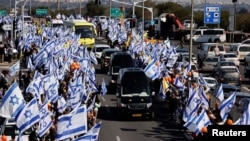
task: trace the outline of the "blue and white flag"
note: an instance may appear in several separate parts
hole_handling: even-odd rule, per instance
[[[29,56],[27,68],[32,71],[36,68],[35,67],[32,62],[31,58]]]
[[[87,133],[87,112],[86,105],[79,106],[77,106],[71,113],[64,115],[60,116],[58,119],[57,126],[57,130],[56,141],[67,139],[72,137],[78,135],[82,134]]]
[[[39,113],[40,111],[40,115],[41,119],[39,123],[39,130],[38,135],[41,137],[49,130],[52,125],[51,113],[50,112],[48,108],[49,101],[46,101],[41,107]]]
[[[97,141],[98,139],[101,126],[102,122],[101,121],[98,123],[90,129],[88,131],[86,134],[74,140],[75,141]]]
[[[50,116],[51,115],[48,115],[44,117],[40,120],[39,124],[39,128],[38,133],[39,137],[42,137],[50,128],[53,124],[52,120]]]
[[[92,100],[91,104],[87,107],[87,111],[88,113],[92,110],[93,110],[95,102],[96,96],[96,94]]]
[[[157,65],[157,60],[153,59],[155,60],[153,60],[145,67],[144,71],[147,76],[148,77],[152,80],[155,80],[160,74],[159,69],[159,65]]]
[[[238,124],[243,125],[250,125],[250,103],[248,103],[248,105],[245,110],[244,113],[243,113],[241,118],[240,119],[240,123]]]
[[[193,117],[188,121],[184,124],[184,128],[185,127],[196,134],[197,136],[200,132],[201,134],[201,131],[203,127],[208,127],[206,126],[211,125],[211,122],[205,110],[203,108],[201,112],[202,113],[200,113],[197,115]]]
[[[216,92],[217,92],[216,95],[217,98],[222,102],[224,99],[224,94],[222,86],[222,84],[220,84],[220,86]]]
[[[219,106],[220,114],[221,117],[223,122],[225,122],[227,119],[228,115],[232,108],[235,102],[236,98],[236,92],[235,92],[231,94],[228,98],[221,102]]]
[[[25,106],[25,101],[21,91],[17,82],[14,82],[9,88],[4,95],[2,99],[2,101],[0,109],[0,116],[3,117],[7,118],[16,117],[19,113]]]
[[[107,91],[107,87],[106,86],[104,78],[102,81],[101,88],[101,96],[102,96],[106,95]]]
[[[57,101],[57,109],[59,113],[63,113],[67,107],[67,105],[65,104],[67,104],[64,98],[65,97],[59,96],[58,100]]]
[[[202,102],[202,106],[206,109],[210,108],[209,107],[209,100],[206,95],[206,94],[202,86],[199,86],[199,94],[201,98]]]
[[[18,115],[16,118],[16,124],[20,132],[22,133],[28,129],[36,123],[40,121],[40,114],[37,102],[37,100],[38,99],[34,98],[28,103],[27,104]]]
[[[15,76],[20,70],[20,60],[18,61],[9,68],[10,76]]]
[[[197,91],[198,88],[194,89],[193,88],[189,88],[189,95],[187,103],[184,110],[183,117],[183,121],[187,122],[187,121],[197,114],[197,112],[201,104],[201,100],[202,101],[198,93],[198,89]]]

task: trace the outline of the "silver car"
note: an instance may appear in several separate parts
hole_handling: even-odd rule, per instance
[[[216,64],[221,61],[220,57],[216,56],[208,56],[203,62],[201,67],[202,69],[202,71],[206,71],[210,72],[214,70]]]
[[[240,63],[239,59],[235,53],[226,53],[224,54],[220,54],[220,56],[223,60],[227,61],[232,62],[238,67],[239,67]]]

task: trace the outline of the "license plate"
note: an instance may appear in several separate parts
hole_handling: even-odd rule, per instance
[[[235,83],[229,83],[229,85],[235,85]]]
[[[142,114],[132,114],[133,117],[142,117]]]

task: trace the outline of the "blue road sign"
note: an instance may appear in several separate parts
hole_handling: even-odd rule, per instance
[[[221,6],[219,5],[205,5],[204,8],[204,24],[220,24],[221,18]]]

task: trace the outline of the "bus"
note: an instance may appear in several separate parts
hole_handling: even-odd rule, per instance
[[[70,28],[76,33],[74,34],[80,35],[78,34],[82,35],[80,37],[80,43],[81,45],[85,45],[90,49],[94,47],[95,43],[95,38],[96,32],[95,27],[92,23],[85,20],[66,20],[64,21],[64,25],[66,28]]]

